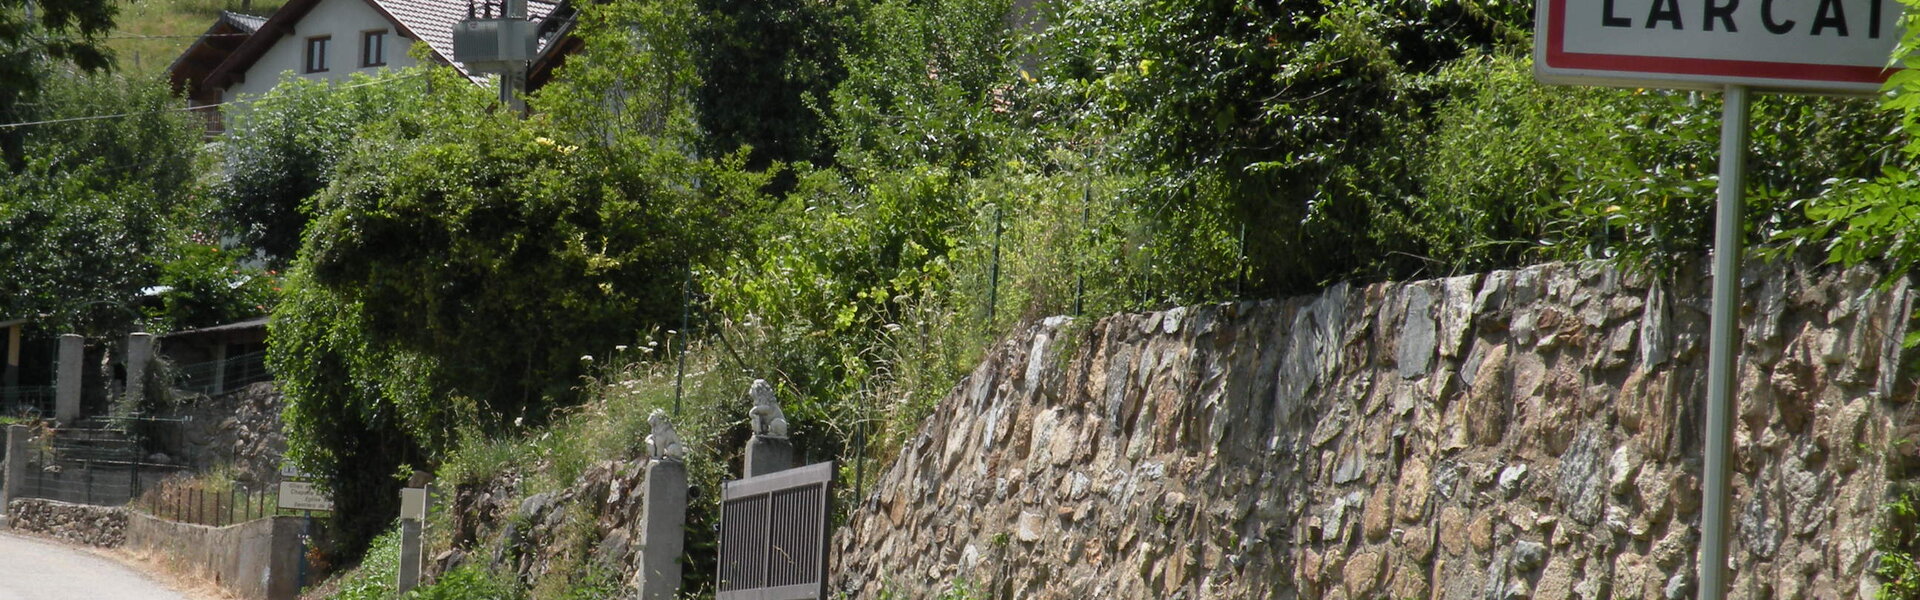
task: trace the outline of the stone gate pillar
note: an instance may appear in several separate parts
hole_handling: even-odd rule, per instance
[[[59,337],[58,345],[55,400],[55,418],[63,426],[71,426],[80,416],[83,383],[84,338],[76,334],[64,334]]]
[[[646,470],[642,502],[641,529],[638,536],[640,564],[633,583],[641,600],[671,600],[678,597],[682,581],[682,559],[684,552],[686,515],[688,504],[688,482],[684,461],[686,450],[664,411],[656,410],[649,417],[652,429],[646,440],[650,461]]]
[[[7,513],[6,508],[14,498],[21,493],[28,464],[28,442],[32,431],[25,425],[14,424],[7,427],[4,466],[4,474],[0,476],[0,522],[6,522]]]
[[[126,380],[125,391],[126,405],[136,410],[143,404],[144,398],[147,368],[152,359],[153,335],[143,332],[129,334],[126,358]]]

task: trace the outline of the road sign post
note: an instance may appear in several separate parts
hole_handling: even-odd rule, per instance
[[[1704,436],[1705,448],[1705,469],[1702,488],[1702,535],[1699,566],[1700,598],[1721,598],[1726,591],[1727,534],[1732,397],[1736,352],[1739,342],[1737,317],[1739,272],[1743,252],[1742,225],[1745,160],[1749,131],[1748,121],[1749,91],[1742,85],[1727,86],[1724,98],[1712,281],[1712,300],[1709,347],[1708,402]]]
[[[1902,34],[1900,0],[1824,0],[1818,3],[1734,2],[1679,3],[1675,0],[1541,0],[1536,4],[1535,75],[1541,82],[1559,84],[1722,90],[1724,100],[1716,210],[1704,457],[1698,599],[1719,600],[1726,594],[1733,385],[1738,345],[1739,269],[1743,253],[1742,216],[1750,98],[1752,91],[1830,94],[1876,94],[1888,77],[1891,53]]]

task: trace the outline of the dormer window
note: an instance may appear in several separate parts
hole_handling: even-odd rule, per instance
[[[383,29],[363,32],[362,36],[361,51],[361,67],[375,67],[387,65],[384,52],[387,31]]]
[[[328,51],[330,44],[330,36],[317,36],[306,39],[305,72],[312,73],[325,72],[329,70],[328,59]]]

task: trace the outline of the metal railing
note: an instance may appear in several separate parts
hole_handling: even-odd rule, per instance
[[[74,503],[113,506],[124,505],[163,480],[185,470],[182,466],[143,461],[142,444],[122,430],[109,428],[41,428],[29,443],[23,460],[25,469],[20,480],[20,489],[11,491],[11,496],[38,498]]]
[[[0,414],[13,415],[33,415],[52,414],[55,395],[55,386],[10,386],[0,388]]]
[[[21,480],[22,487],[14,497],[47,499],[71,503],[110,506],[125,505],[164,478],[180,470],[177,466],[145,463],[138,461],[92,460],[60,460],[54,459],[28,469]]]
[[[217,488],[199,484],[165,482],[139,497],[136,506],[153,516],[178,522],[220,527],[249,521],[279,514],[278,498],[271,488],[253,490],[229,486]]]
[[[203,362],[175,367],[174,388],[202,394],[214,394],[234,391],[248,384],[271,380],[272,376],[265,366],[265,351],[247,353],[221,360]]]

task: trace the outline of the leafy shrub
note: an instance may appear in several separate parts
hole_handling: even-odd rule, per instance
[[[402,597],[409,600],[468,600],[475,599],[498,600],[512,600],[524,597],[512,580],[494,573],[482,566],[465,564],[442,574],[430,584],[415,588]]]
[[[223,110],[229,127],[217,149],[221,159],[209,190],[218,205],[215,214],[246,250],[256,252],[275,266],[284,266],[296,256],[307,223],[314,215],[306,202],[332,180],[334,164],[349,153],[356,131],[365,124],[399,112],[420,110],[419,101],[426,94],[428,79],[418,70],[369,76],[357,73],[341,84],[287,73],[269,92],[257,98],[247,98]]]
[[[1409,219],[1400,226],[1426,248],[1426,256],[1446,271],[1504,268],[1537,261],[1617,258],[1632,266],[1671,265],[1676,259],[1704,252],[1711,244],[1718,167],[1719,102],[1716,95],[1656,90],[1627,90],[1543,85],[1533,80],[1529,58],[1516,52],[1471,55],[1450,63],[1431,82],[1444,93],[1426,150],[1416,170],[1419,192],[1410,202]],[[1877,173],[1892,155],[1891,146],[1873,133],[1891,126],[1892,119],[1861,100],[1761,95],[1754,103],[1746,218],[1751,236],[1757,242],[1806,223],[1807,217],[1791,207],[1827,192],[1831,182]]]
[[[400,530],[395,527],[386,531],[371,541],[359,566],[343,574],[337,592],[332,596],[332,600],[389,600],[396,596],[396,586],[395,575],[399,566]]]
[[[1889,268],[1884,282],[1890,283],[1909,274],[1920,258],[1920,240],[1914,237],[1920,217],[1920,187],[1915,184],[1914,169],[1920,162],[1920,73],[1910,68],[1895,72],[1887,82],[1882,118],[1897,121],[1897,127],[1888,125],[1897,135],[1859,136],[1895,155],[1870,171],[1842,173],[1827,182],[1833,187],[1826,193],[1795,204],[1806,221],[1773,231],[1773,240],[1785,251],[1811,249],[1825,253],[1829,261],[1849,266],[1870,260],[1883,261]],[[1896,64],[1912,65],[1920,53],[1920,23],[1907,23],[1908,30],[1894,54]],[[1909,345],[1920,342],[1920,338],[1909,338]]]

